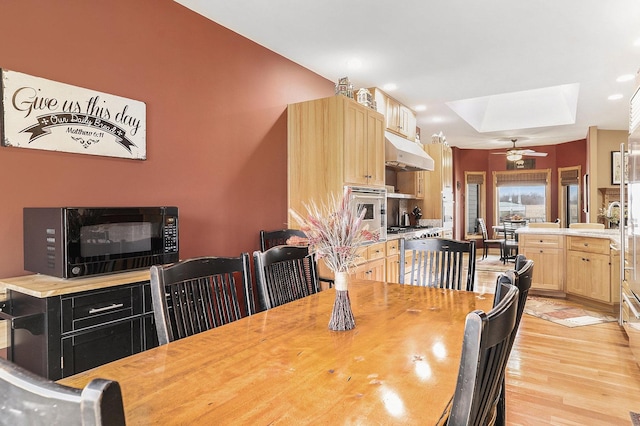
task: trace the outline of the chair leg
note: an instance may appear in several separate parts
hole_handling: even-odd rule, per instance
[[[505,381],[504,377],[501,386],[501,391],[496,408],[496,418],[494,426],[506,426],[506,406],[505,402],[506,392]]]

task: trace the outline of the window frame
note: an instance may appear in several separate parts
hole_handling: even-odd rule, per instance
[[[479,217],[486,218],[486,171],[465,171],[464,174],[465,189],[464,196],[465,205],[464,214],[464,229],[465,239],[470,239],[483,234],[479,233],[472,233],[468,228],[468,213],[469,211],[467,198],[468,194],[469,177],[470,175],[482,177],[482,181],[478,195],[479,201],[478,200],[479,208]]]
[[[545,215],[547,221],[551,221],[551,168],[546,169],[521,170],[503,171],[493,171],[493,216],[494,224],[499,224],[500,222],[499,214],[498,181],[500,176],[517,175],[522,178],[522,175],[528,175],[532,176],[544,173],[546,174],[545,181]],[[527,183],[526,178],[520,180]],[[529,182],[533,181],[535,179],[531,179]]]
[[[582,205],[582,179],[581,164],[576,166],[557,168],[558,178],[558,216],[561,218],[560,227],[565,227],[569,226],[565,222],[566,210],[568,207],[566,204],[566,200],[564,196],[564,191],[563,186],[568,186],[563,184],[562,172],[577,171],[577,178],[575,182],[578,186],[578,198],[577,202],[579,207],[578,214],[578,223],[581,222],[581,217],[582,211],[579,209]]]

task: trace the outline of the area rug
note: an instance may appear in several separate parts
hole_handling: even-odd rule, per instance
[[[560,299],[554,299],[531,296],[529,296],[526,303],[524,313],[568,327],[575,327],[599,324],[617,321],[615,317],[571,305]]]
[[[503,272],[514,269],[514,262],[507,262],[505,265],[498,255],[490,255],[486,257],[488,258],[482,259],[479,256],[476,260],[476,271],[499,272]]]

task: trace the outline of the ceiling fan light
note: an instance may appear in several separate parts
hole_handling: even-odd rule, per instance
[[[508,161],[517,161],[522,159],[522,155],[521,154],[511,153],[513,154],[508,154],[506,158],[507,158]]]

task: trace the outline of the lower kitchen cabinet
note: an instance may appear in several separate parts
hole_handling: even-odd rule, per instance
[[[355,278],[360,279],[378,281],[385,281],[385,258],[382,258],[371,261],[369,261],[357,267],[354,274]]]
[[[530,235],[524,234],[519,236],[519,252],[525,255],[529,259],[534,260],[534,273],[532,279],[531,290],[537,290],[560,292],[564,291],[564,247],[563,249],[564,236],[560,235],[548,235],[540,234]]]
[[[568,240],[567,263],[567,280],[566,293],[586,297],[601,302],[607,303],[618,302],[612,298],[611,284],[612,268],[617,268],[616,264],[612,264],[611,260],[612,256],[609,241],[601,238],[578,237],[570,236]]]
[[[399,283],[399,247],[400,239],[393,239],[386,242],[386,256],[385,260],[386,274],[386,281],[392,283]]]
[[[385,242],[379,242],[368,246],[367,246],[363,254],[363,263],[361,264],[355,269],[354,274],[355,278],[360,279],[379,281],[384,281],[386,277],[385,272]]]
[[[57,380],[118,359],[140,352],[158,345],[154,323],[149,281],[145,281],[112,287],[51,297],[39,298],[9,289],[9,315],[13,324],[8,355],[9,359],[31,371],[52,380]]]
[[[606,309],[611,308],[614,313],[620,301],[620,256],[619,250],[612,243],[612,239],[607,233],[601,236],[580,234],[579,231],[560,229],[552,233],[524,232],[519,234],[520,253],[534,261],[534,270],[531,291],[571,297]]]

